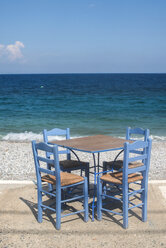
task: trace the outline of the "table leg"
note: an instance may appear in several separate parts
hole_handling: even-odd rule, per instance
[[[97,164],[98,168],[98,174],[100,171],[99,172],[100,162],[100,153],[98,153],[98,166]]]
[[[99,172],[99,163],[100,157],[100,153],[98,153],[97,159],[98,163],[96,166],[96,160],[94,152],[93,154],[94,168],[94,190],[93,194],[92,209],[92,221],[94,221],[94,215],[95,203],[96,189],[96,179],[97,181],[96,177]],[[97,169],[98,172],[96,172],[96,168],[98,168],[98,171]]]

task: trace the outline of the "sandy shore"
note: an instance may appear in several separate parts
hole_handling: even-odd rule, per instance
[[[14,142],[0,141],[0,156],[1,160],[0,167],[0,175],[1,179],[8,180],[8,179],[12,180],[16,179],[17,180],[31,180],[35,179],[35,170],[31,146],[31,142]],[[151,162],[149,175],[149,179],[166,179],[166,142],[153,142],[152,147]],[[101,153],[100,159],[101,162],[105,160],[108,161],[116,156],[117,152],[109,152],[105,153]],[[84,161],[90,161],[91,165],[93,164],[92,155],[87,153],[78,152],[79,158]]]
[[[19,248],[26,247],[31,248],[35,247],[46,248],[44,247],[51,248],[53,247],[60,248],[68,247],[66,248],[102,248],[100,247],[109,248],[130,248],[134,247],[138,248],[142,247],[153,248],[166,247],[166,199],[163,198],[159,187],[165,187],[162,183],[149,184],[148,201],[148,220],[144,224],[141,220],[141,210],[137,208],[130,212],[129,217],[129,228],[126,230],[122,228],[122,218],[119,216],[114,216],[104,213],[102,221],[97,221],[95,214],[95,222],[91,222],[91,210],[89,214],[89,220],[86,224],[83,220],[82,215],[75,215],[66,217],[62,219],[61,231],[57,231],[55,228],[56,214],[51,212],[43,215],[43,223],[37,223],[37,197],[36,186],[33,184],[25,186],[15,186],[6,185],[5,189],[0,191],[0,210],[1,214],[0,223],[0,248]],[[72,202],[72,206],[77,209],[81,208],[81,203]],[[63,212],[65,214],[67,210]]]

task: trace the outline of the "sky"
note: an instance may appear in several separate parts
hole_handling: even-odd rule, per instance
[[[0,74],[35,73],[166,73],[166,0],[0,0]]]

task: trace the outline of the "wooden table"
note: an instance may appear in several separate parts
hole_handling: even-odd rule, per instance
[[[132,141],[105,135],[94,135],[96,136],[92,136],[77,138],[75,138],[67,140],[56,140],[50,143],[53,143],[61,147],[66,148],[72,151],[80,151],[90,153],[93,155],[94,165],[94,186],[95,184],[94,190],[96,187],[96,177],[99,172],[99,166],[100,168],[99,161],[99,155],[102,151],[103,152],[118,150],[122,150],[124,146],[124,143],[127,142],[131,143]],[[95,204],[94,206],[95,198],[95,189],[94,191],[94,195],[92,205],[92,222],[94,219],[94,210]],[[95,153],[96,154],[98,155],[98,162],[96,163]],[[98,168],[98,172],[96,172],[96,168]]]
[[[56,140],[51,143],[57,144],[57,145],[62,147],[67,148],[74,150],[91,153],[105,152],[108,151],[123,149],[124,143],[126,142],[130,142],[131,144],[131,141],[123,139],[105,135],[97,135],[93,136],[90,136],[78,138],[75,138],[67,140]]]

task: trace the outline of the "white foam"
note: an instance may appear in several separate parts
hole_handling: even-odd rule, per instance
[[[31,140],[43,141],[43,134],[41,133],[37,133],[25,131],[26,132],[16,133],[11,132],[4,136],[1,135],[0,138],[1,140],[8,141],[33,141]],[[166,141],[166,136],[159,136],[151,135],[150,138],[152,138],[153,141],[157,141],[164,142]],[[66,139],[62,136],[54,136],[49,138],[50,141],[57,139],[55,140],[59,140]],[[74,135],[70,138],[75,138],[84,137],[82,136],[76,136]],[[118,138],[124,138],[124,139],[126,138],[121,136],[121,137]],[[88,136],[87,134],[86,136]]]
[[[166,136],[160,136],[150,135],[150,138],[155,141],[166,141]]]
[[[41,133],[36,133],[25,131],[26,132],[19,133],[15,133],[11,132],[4,136],[1,136],[1,139],[5,141],[33,141],[31,140],[43,141],[43,134]],[[50,136],[49,139],[49,141],[56,140],[62,140],[66,138],[63,136]],[[73,138],[77,138],[82,136],[72,136],[74,137],[70,137]]]
[[[18,133],[13,133],[11,132],[6,135],[2,137],[2,140],[9,141],[25,141],[38,140],[42,140],[43,138],[41,133],[37,134],[32,132],[30,132],[24,131],[26,132]]]
[[[26,132],[18,133],[9,133],[1,138],[3,139],[1,140],[8,141],[33,141],[31,140],[43,141],[43,134],[41,133],[38,134],[36,133],[25,131]],[[50,141],[53,140],[57,139],[58,140],[64,139],[64,137],[60,136],[54,136],[49,138]]]
[[[166,140],[166,136],[161,136],[153,135],[148,136],[154,141],[165,142]],[[120,136],[118,137],[124,139],[126,138],[123,136],[124,137]],[[134,137],[136,140],[138,138],[139,140],[139,136],[138,137]]]

